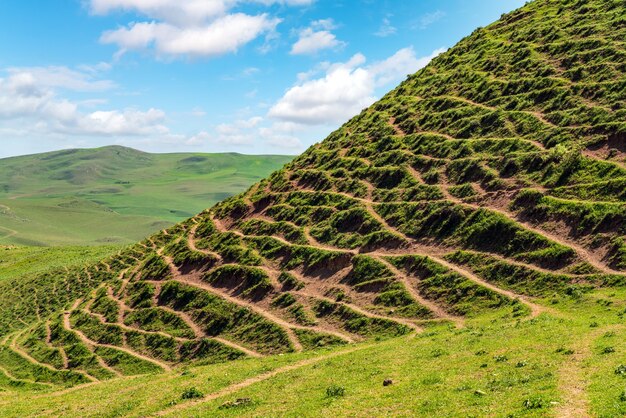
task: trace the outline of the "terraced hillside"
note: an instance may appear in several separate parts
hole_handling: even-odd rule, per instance
[[[352,344],[421,332],[443,324],[459,331],[479,318],[497,318],[517,328],[566,317],[556,304],[564,297],[579,298],[590,292],[621,293],[626,283],[626,73],[626,8],[621,0],[538,0],[477,31],[281,170],[238,195],[95,266],[68,272],[61,270],[28,280],[10,289],[0,282],[1,336],[0,364],[7,380],[43,390],[46,385],[69,386],[179,367]],[[576,372],[570,370],[564,382],[574,409],[560,411],[562,416],[584,416],[585,405],[578,405]],[[624,330],[623,317],[610,310],[612,336]],[[485,331],[467,328],[477,340]],[[438,343],[443,350],[453,337]],[[523,404],[532,413],[534,400]],[[552,335],[544,344],[557,343]],[[553,373],[536,379],[553,379]]]

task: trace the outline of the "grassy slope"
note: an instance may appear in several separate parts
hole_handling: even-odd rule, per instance
[[[0,163],[0,243],[23,245],[86,245],[134,242],[153,232],[190,216],[232,195],[244,190],[251,184],[277,169],[293,158],[286,156],[248,156],[236,154],[149,154],[126,148],[113,146],[96,149],[71,150],[3,159]]]
[[[26,416],[41,413],[56,416],[145,416],[161,411],[172,417],[223,416],[416,416],[449,417],[486,416],[583,416],[585,412],[564,408],[574,396],[596,416],[619,417],[626,414],[626,402],[619,400],[626,384],[626,378],[615,373],[617,366],[626,363],[626,331],[617,324],[623,324],[626,293],[622,292],[595,292],[578,299],[566,297],[544,302],[554,309],[553,314],[516,322],[497,314],[471,321],[462,329],[434,327],[425,333],[344,348],[237,361],[231,363],[185,369],[166,374],[117,380],[73,390],[64,394],[53,393],[36,396],[17,392],[0,395],[3,416]],[[193,386],[206,396],[200,402],[180,399],[183,391]],[[576,386],[584,374],[590,375],[588,399],[576,391]],[[345,388],[345,396],[328,397],[325,390],[333,384]],[[239,398],[250,398],[250,405],[228,408],[224,405]],[[242,388],[232,386],[247,379],[262,376],[257,382]],[[384,388],[382,381],[390,377],[394,384]],[[274,369],[280,372],[269,379],[263,378]],[[303,359],[320,359],[308,364],[301,365]],[[296,365],[293,370],[282,370],[285,365]],[[605,347],[613,347],[615,353],[605,353]],[[608,308],[597,301],[612,301]]]
[[[114,253],[121,248],[118,246],[106,246],[80,247],[51,247],[47,248],[37,247],[22,247],[0,246],[0,283],[4,280],[16,278],[21,276],[32,275],[62,266],[70,267],[83,264],[92,263],[102,259]]]

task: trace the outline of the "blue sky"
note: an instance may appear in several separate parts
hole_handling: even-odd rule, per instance
[[[478,27],[496,20],[500,15],[523,5],[524,0],[85,0],[1,0],[0,13],[0,157],[75,147],[95,147],[114,143],[154,152],[224,152],[297,154],[318,141],[432,59]]]

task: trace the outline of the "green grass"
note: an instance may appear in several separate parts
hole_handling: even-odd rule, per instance
[[[0,282],[7,279],[36,274],[59,267],[69,267],[96,262],[118,251],[121,247],[117,246],[107,245],[105,246],[81,247],[26,247],[0,246]]]
[[[251,156],[236,154],[151,154],[116,146],[95,149],[70,150],[2,159],[0,166],[0,244],[41,246],[50,245],[100,245],[109,243],[124,244],[134,242],[153,232],[178,222],[230,196],[245,190],[252,184],[279,168],[293,158],[289,156]]]
[[[568,381],[581,376],[589,378],[589,402],[594,416],[618,417],[626,413],[626,403],[619,400],[625,377],[614,372],[625,361],[626,333],[621,315],[626,307],[624,291],[597,291],[578,299],[563,297],[551,302],[558,314],[545,314],[533,320],[512,321],[507,313],[497,312],[470,321],[465,328],[434,327],[421,334],[362,344],[352,347],[324,348],[305,353],[235,361],[230,363],[180,369],[171,373],[145,377],[118,379],[59,395],[52,393],[31,399],[29,394],[16,391],[0,397],[3,407],[0,415],[9,417],[35,415],[44,411],[53,416],[145,416],[160,411],[171,411],[165,416],[256,416],[422,416],[443,417],[494,416],[539,417],[556,415],[568,389]],[[183,392],[191,386],[206,396],[251,377],[258,376],[289,364],[296,364],[304,359],[320,359],[312,363],[287,371],[208,401],[199,399],[200,403],[182,399]],[[239,407],[225,408],[226,403],[248,397],[252,401]],[[335,386],[345,388],[343,396],[328,396],[327,388]],[[614,301],[610,308],[597,304],[598,300]],[[606,346],[614,347],[615,353],[602,354]],[[383,386],[384,379],[391,379],[394,384]],[[573,350],[575,354],[567,355],[567,349]]]

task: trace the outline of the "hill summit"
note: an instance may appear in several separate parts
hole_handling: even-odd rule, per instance
[[[475,32],[281,170],[239,194],[100,263],[79,271],[57,271],[0,291],[2,348],[0,364],[8,369],[20,358],[34,358],[48,383],[68,385],[149,371],[167,370],[181,363],[208,362],[300,351],[414,333],[443,322],[461,329],[469,318],[490,315],[516,320],[534,318],[552,309],[537,302],[537,298],[577,294],[592,288],[623,286],[626,269],[626,107],[626,13],[622,0],[538,0]]]

